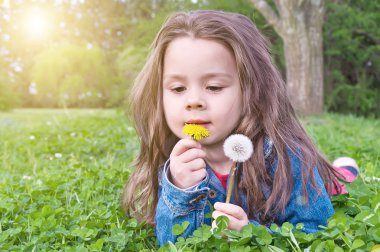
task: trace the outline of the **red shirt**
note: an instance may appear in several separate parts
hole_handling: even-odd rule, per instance
[[[229,174],[225,174],[225,175],[219,173],[214,170],[213,171],[214,173],[220,181],[222,185],[224,188],[225,190],[226,188],[227,182]]]

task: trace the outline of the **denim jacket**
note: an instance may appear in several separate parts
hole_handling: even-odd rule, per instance
[[[172,227],[176,224],[180,224],[185,221],[189,221],[190,224],[181,236],[188,237],[198,228],[203,224],[211,225],[212,222],[211,217],[212,206],[217,202],[225,202],[226,198],[226,191],[210,167],[206,165],[207,176],[200,183],[190,188],[184,189],[179,188],[172,184],[169,178],[169,165],[170,161],[169,159],[161,169],[159,175],[159,180],[158,201],[155,216],[156,225],[155,230],[160,246],[162,246],[169,241],[174,243],[177,237],[172,234]],[[293,179],[293,189],[288,203],[284,211],[276,216],[276,223],[280,225],[285,222],[289,222],[295,225],[302,222],[304,226],[303,232],[312,233],[318,231],[318,226],[326,224],[328,219],[334,212],[329,196],[325,189],[324,184],[317,170],[313,169],[317,187],[320,188],[320,195],[311,187],[311,183],[307,183],[308,197],[308,204],[304,203],[301,172],[301,160],[293,153],[289,151],[288,152],[292,167]],[[272,142],[267,138],[265,138],[264,145],[264,156],[267,161],[271,155],[272,151]],[[247,213],[247,198],[241,194],[243,208]],[[264,195],[269,198],[270,192],[270,188],[262,188]],[[269,169],[275,170],[276,166],[276,159],[274,162],[266,162],[267,165],[273,165]],[[261,225],[256,218],[248,221],[255,225]],[[230,203],[234,204],[235,201],[232,195]],[[229,174],[227,185],[231,175]]]

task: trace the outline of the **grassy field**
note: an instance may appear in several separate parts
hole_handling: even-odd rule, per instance
[[[147,227],[125,217],[120,208],[120,195],[131,169],[131,163],[138,150],[137,136],[124,115],[120,112],[113,110],[48,110],[24,109],[6,113],[0,111],[0,251],[137,251],[141,250],[154,251],[158,249],[152,228]],[[380,227],[379,192],[380,162],[380,121],[332,114],[322,116],[305,118],[303,121],[310,135],[325,155],[331,160],[339,156],[350,156],[356,159],[361,168],[361,180],[349,187],[352,196],[336,200],[335,205],[343,217],[336,216],[324,234],[316,235],[311,241],[296,235],[300,247],[316,248],[325,242],[323,246],[333,246],[327,242],[333,240],[346,251],[357,247],[365,250],[380,242],[380,232],[376,233]],[[183,245],[192,248],[198,247],[189,242],[164,248],[173,251]],[[274,237],[269,244],[275,248],[286,248],[278,237],[278,243]],[[364,224],[367,234],[358,233],[359,227],[354,226]],[[199,246],[207,248],[209,240],[198,241]],[[344,220],[344,227],[337,225]],[[224,244],[222,239],[217,244]],[[347,211],[355,211],[351,215]]]

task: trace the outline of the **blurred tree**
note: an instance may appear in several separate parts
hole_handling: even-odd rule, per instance
[[[160,12],[167,7],[172,6],[178,6],[176,2],[175,1],[165,0],[129,0],[127,6],[126,10],[126,14],[131,17],[133,22],[137,22],[140,20],[149,20],[153,18]]]
[[[124,81],[120,87],[127,91],[144,64],[151,44],[164,21],[173,11],[184,10],[195,6],[189,1],[172,1],[158,0],[154,1],[146,0],[142,1],[132,0],[128,3],[126,12],[132,17],[132,23],[130,28],[127,32],[125,42],[117,56],[115,61],[118,72]]]
[[[29,92],[30,85],[34,81],[30,71],[36,68],[39,59],[37,55],[46,50],[60,48],[64,44],[78,45],[83,51],[93,48],[101,48],[104,54],[101,63],[109,68],[113,68],[115,55],[120,45],[124,42],[126,34],[132,23],[131,19],[126,14],[127,4],[123,1],[43,1],[24,1],[5,1],[0,7],[0,54],[7,63],[6,67],[14,73],[17,80],[17,90],[22,96],[23,106],[43,106],[44,101],[35,99]],[[120,92],[111,92],[111,89],[120,84],[119,76],[115,76],[115,70],[106,72],[111,75],[103,78],[114,81],[108,91],[115,95],[106,103],[101,97],[99,104],[108,106],[115,105],[120,99]],[[71,73],[66,73],[66,80],[71,79],[79,83],[81,78],[87,87],[93,84],[90,79],[73,70]],[[46,69],[41,71],[48,75],[48,63]],[[48,98],[53,103],[54,98]],[[46,106],[51,103],[47,101]],[[62,59],[55,59],[59,62]],[[74,75],[69,78],[69,74]],[[110,85],[110,81],[105,82]]]
[[[115,75],[112,68],[108,63],[104,52],[99,47],[87,48],[75,45],[64,45],[44,50],[36,58],[36,63],[32,69],[31,74],[34,85],[35,104],[39,106],[58,107],[106,107],[116,82],[118,81],[111,77]]]
[[[286,76],[289,96],[297,111],[304,115],[323,113],[323,62],[322,39],[323,11],[323,0],[275,0],[271,1],[259,0],[251,0],[254,5],[263,15],[283,40],[286,65]]]
[[[325,84],[326,104],[329,110],[345,113],[350,113],[360,115],[380,117],[380,31],[379,27],[380,19],[380,2],[363,0],[347,1],[336,0],[330,1],[326,4],[326,18],[324,26],[325,74]]]
[[[9,77],[9,75],[7,72],[7,67],[3,67],[7,64],[0,58],[0,111],[4,111],[9,110],[13,108],[18,105],[19,99],[16,92],[14,90],[14,84]]]

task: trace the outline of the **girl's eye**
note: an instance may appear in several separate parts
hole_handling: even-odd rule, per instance
[[[184,87],[174,87],[176,88],[172,88],[171,90],[176,93],[181,93],[187,89]]]
[[[222,90],[223,88],[224,87],[216,86],[207,86],[207,89],[213,92],[218,92]]]

